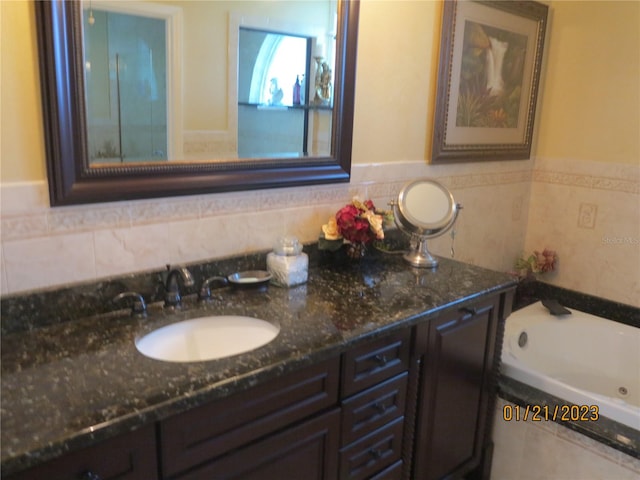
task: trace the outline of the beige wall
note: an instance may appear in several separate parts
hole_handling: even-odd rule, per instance
[[[538,156],[566,157],[616,163],[637,163],[640,156],[640,91],[639,87],[640,35],[638,25],[640,3],[631,1],[585,2],[552,2],[550,22],[550,43],[547,47],[541,106],[538,113],[535,152]],[[354,162],[386,162],[401,158],[410,159],[424,158],[429,150],[439,35],[440,3],[433,1],[365,1],[361,12],[354,156]],[[33,5],[29,0],[2,2],[2,182],[45,179],[37,55]],[[406,121],[396,122],[383,121],[390,116],[401,116]],[[384,142],[372,141],[381,138],[388,140]]]
[[[46,180],[46,173],[44,154],[44,138],[40,100],[39,76],[35,24],[35,12],[33,4],[27,1],[7,2],[2,1],[0,5],[2,14],[0,44],[2,44],[0,82],[1,88],[0,147],[0,182],[5,183],[32,180]]]
[[[640,160],[640,1],[558,1],[552,3],[550,22],[550,39],[544,76],[544,92],[538,123],[537,156],[576,159],[612,163],[638,164]]]
[[[613,255],[603,248],[586,263],[595,271],[609,270],[608,288],[578,267],[596,242],[602,243],[601,233],[638,239],[638,216],[627,209],[638,204],[638,62],[638,2],[552,2],[550,30],[534,143],[535,161],[468,163],[446,166],[427,165],[434,103],[441,3],[429,1],[366,1],[361,2],[353,148],[353,176],[351,184],[129,202],[50,209],[47,202],[35,38],[32,4],[25,2],[2,2],[2,131],[2,263],[0,287],[3,294],[161,267],[168,262],[189,262],[270,247],[276,235],[293,232],[306,242],[317,238],[321,223],[354,194],[371,197],[382,205],[395,196],[404,181],[421,175],[440,178],[464,204],[456,239],[456,255],[459,259],[498,270],[509,270],[522,249],[553,247],[561,254],[561,271],[548,281],[638,305],[637,267],[630,262],[638,252],[637,243]],[[593,205],[598,206],[595,230],[578,226],[579,217]],[[449,236],[431,242],[436,253],[449,255]],[[555,209],[561,213],[551,221],[547,211]],[[578,167],[580,176],[568,175]]]

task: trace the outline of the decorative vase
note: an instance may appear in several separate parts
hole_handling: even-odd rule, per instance
[[[321,265],[345,266],[356,265],[365,257],[366,251],[366,246],[363,244],[344,244],[336,250],[319,250],[319,260]]]
[[[366,245],[362,243],[348,243],[350,244],[345,244],[343,248],[345,249],[347,257],[353,261],[359,261],[365,256],[366,252]]]

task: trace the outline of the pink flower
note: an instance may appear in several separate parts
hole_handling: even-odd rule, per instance
[[[534,251],[536,258],[537,270],[543,273],[547,272],[554,271],[557,258],[557,255],[555,251],[548,249],[544,249],[542,253]]]

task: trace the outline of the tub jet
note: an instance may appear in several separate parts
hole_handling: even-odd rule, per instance
[[[528,341],[528,336],[526,332],[524,331],[520,333],[518,340],[518,345],[522,348],[524,348]]]

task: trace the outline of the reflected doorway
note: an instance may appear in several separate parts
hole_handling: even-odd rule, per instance
[[[306,36],[240,27],[238,41],[238,155],[242,158],[254,158],[285,157],[294,158],[329,154],[332,110],[330,103],[320,104],[312,98],[315,93],[315,80],[308,81],[316,73],[314,60],[311,55],[314,38]]]
[[[84,39],[85,83],[87,115],[88,151],[91,165],[116,163],[167,160],[169,155],[167,127],[167,55],[166,20],[131,14],[92,8],[84,11],[83,21]]]

